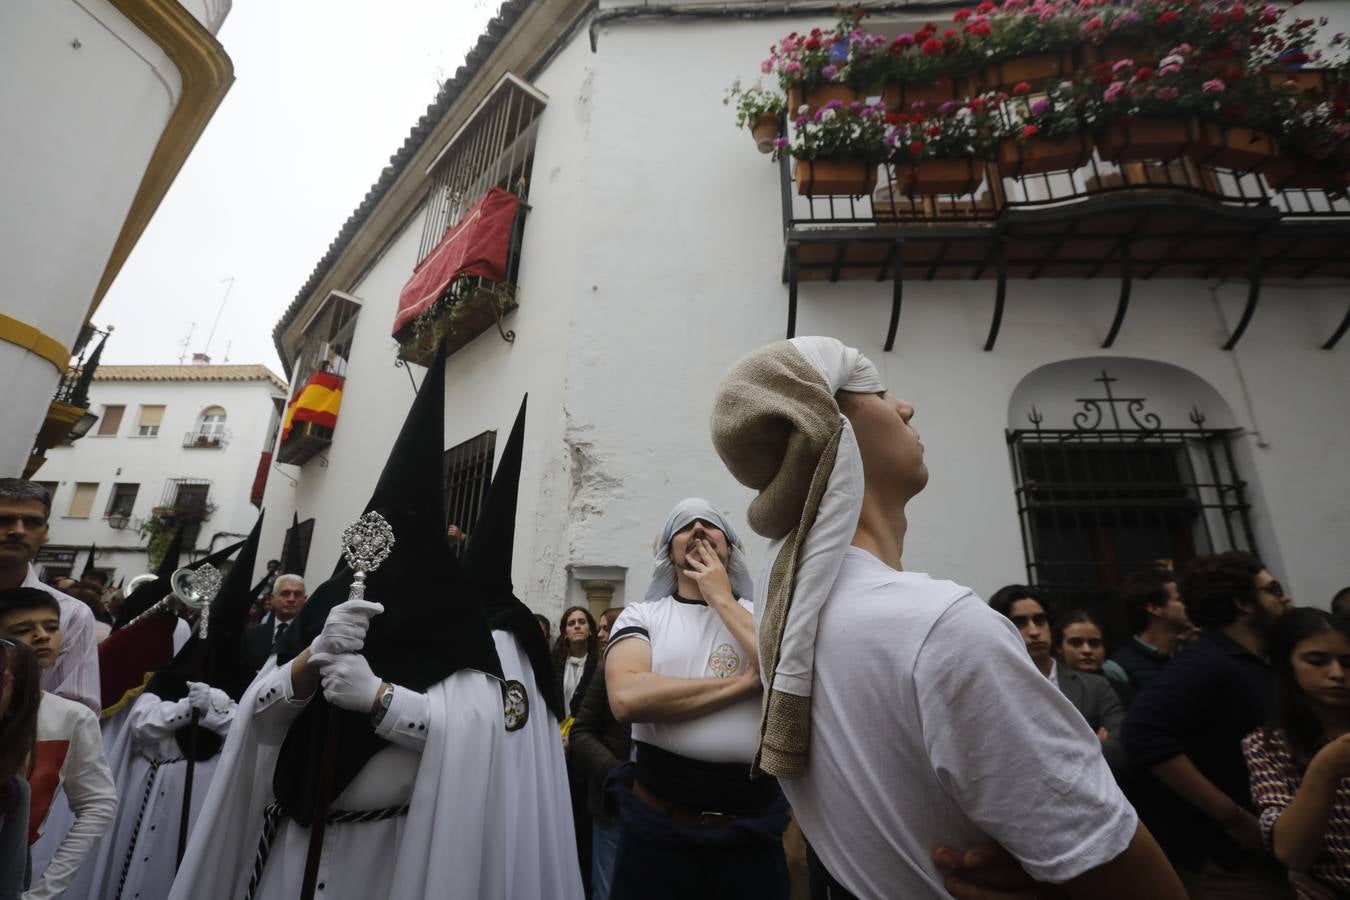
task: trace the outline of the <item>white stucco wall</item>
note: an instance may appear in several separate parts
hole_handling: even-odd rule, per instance
[[[0,299],[0,312],[28,324],[68,347],[74,342],[153,151],[182,92],[179,72],[159,47],[104,0],[8,0],[0,6],[0,140],[8,164],[0,168],[0,271],[5,273],[6,289]],[[0,396],[10,426],[0,431],[0,472],[20,473],[60,376],[53,365],[10,343],[0,343]],[[218,28],[229,6],[224,0],[198,0],[193,5]]]
[[[764,545],[743,526],[750,493],[731,480],[710,447],[708,419],[714,387],[727,367],[751,349],[784,336],[787,309],[778,175],[720,101],[733,78],[754,81],[767,46],[788,31],[825,23],[821,20],[630,21],[601,27],[594,54],[583,30],[534,82],[550,99],[540,125],[520,277],[520,308],[508,321],[518,340],[508,346],[491,330],[449,359],[446,446],[493,427],[504,437],[522,393],[532,394],[513,571],[518,595],[550,616],[581,597],[573,569],[606,566],[627,573],[620,595],[640,598],[651,570],[651,542],[673,503],[700,494],[725,509],[744,534],[757,567]],[[1162,361],[1186,368],[1209,386],[1246,434],[1238,450],[1260,551],[1301,602],[1323,605],[1350,577],[1343,559],[1350,517],[1350,481],[1343,464],[1350,437],[1344,386],[1350,376],[1349,344],[1332,353],[1317,349],[1344,312],[1345,286],[1267,283],[1254,323],[1235,353],[1219,349],[1241,307],[1246,287],[1189,281],[1137,282],[1125,327],[1112,351],[1099,349],[1115,308],[1117,282],[1013,281],[997,348],[981,351],[993,306],[993,282],[907,283],[896,349],[881,351],[891,301],[889,283],[803,284],[797,334],[829,333],[868,352],[897,392],[915,403],[931,470],[930,487],[912,504],[905,565],[969,584],[982,594],[1026,576],[1005,435],[1013,392],[1024,377],[1051,362],[1101,355]],[[387,337],[398,290],[412,270],[420,224],[415,222],[353,291],[363,302],[342,412],[326,469],[309,462],[295,491],[301,518],[317,515],[311,574],[337,560],[336,533],[362,508],[412,394]],[[271,516],[277,478],[268,487],[270,527],[281,533],[291,515]],[[1186,398],[1161,396],[1153,408],[1189,408]]]
[[[269,446],[274,397],[282,392],[269,382],[95,382],[90,388],[91,410],[101,415],[106,404],[127,407],[116,436],[100,436],[93,432],[70,446],[53,447],[35,480],[59,483],[54,499],[49,539],[51,544],[87,548],[91,543],[99,548],[96,567],[116,570],[115,577],[132,577],[146,571],[145,540],[138,533],[135,522],[149,517],[153,507],[160,505],[168,479],[185,478],[210,479],[208,499],[218,508],[201,527],[196,549],[219,549],[248,535],[258,513],[248,499],[261,452]],[[203,408],[216,405],[226,409],[226,440],[221,448],[183,447],[185,435],[196,430]],[[104,518],[115,482],[140,484],[130,526],[113,530]],[[89,518],[73,518],[67,515],[77,482],[97,482],[98,489]],[[164,418],[157,437],[140,437],[136,431],[140,405],[165,405]],[[83,569],[87,554],[81,551],[74,566],[77,573]],[[259,551],[265,560],[270,549]]]

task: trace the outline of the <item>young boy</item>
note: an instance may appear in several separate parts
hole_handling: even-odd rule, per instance
[[[103,751],[98,719],[85,705],[43,691],[38,712],[37,738],[28,773],[31,796],[28,842],[31,848],[39,839],[58,789],[64,789],[75,819],[44,869],[40,853],[34,860],[34,885],[24,900],[47,900],[61,896],[95,843],[113,821],[117,796]],[[29,645],[43,670],[50,668],[58,657],[61,639],[59,602],[51,595],[36,588],[21,587],[0,592],[0,636]]]

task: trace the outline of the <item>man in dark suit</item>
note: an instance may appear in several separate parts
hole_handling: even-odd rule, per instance
[[[244,633],[242,640],[244,662],[256,672],[274,652],[277,641],[299,613],[307,599],[304,581],[299,575],[284,574],[277,577],[273,584],[271,599],[271,613],[255,626]]]
[[[1042,673],[1059,687],[1061,692],[1082,715],[1102,743],[1103,755],[1116,777],[1121,778],[1127,764],[1126,755],[1120,740],[1126,713],[1123,705],[1105,677],[1075,670],[1055,659],[1052,626],[1054,613],[1047,600],[1032,588],[1021,585],[1009,585],[996,592],[990,599],[990,606],[1011,620],[1026,644],[1030,656]]]

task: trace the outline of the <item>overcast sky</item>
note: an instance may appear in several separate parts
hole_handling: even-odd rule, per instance
[[[194,321],[188,353],[206,351],[217,362],[245,363],[261,363],[283,375],[270,335],[274,325],[433,97],[440,81],[452,76],[496,9],[498,0],[237,0],[218,37],[234,62],[236,80],[93,318],[96,326],[116,326],[102,361],[110,364],[176,363]],[[206,343],[232,275],[235,280],[209,348]]]

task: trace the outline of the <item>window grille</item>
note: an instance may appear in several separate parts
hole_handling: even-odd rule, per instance
[[[1115,396],[1112,377],[1105,372],[1093,381],[1102,384],[1104,396],[1077,400],[1081,405],[1068,429],[1043,429],[1044,417],[1034,406],[1027,416],[1033,428],[1007,432],[1028,580],[1061,608],[1085,608],[1097,614],[1113,643],[1126,637],[1122,612],[1113,600],[1113,588],[1130,572],[1167,560],[1178,570],[1195,557],[1232,549],[1257,552],[1245,492],[1232,449],[1240,430],[1207,428],[1200,409],[1192,409],[1189,428],[1165,428],[1157,415],[1145,411],[1145,398]]]
[[[195,548],[202,523],[209,518],[213,510],[209,500],[210,480],[194,478],[169,479],[159,507],[172,510],[171,514],[176,520],[183,533],[183,547],[188,548]]]
[[[539,118],[547,99],[531,86],[507,73],[450,140],[429,169],[432,179],[418,258],[423,260],[455,224],[494,186],[517,193],[524,201],[528,194]]]
[[[305,326],[303,342],[297,355],[292,378],[292,399],[301,392],[312,375],[321,370],[344,377],[347,373],[347,363],[350,357],[357,317],[360,310],[360,304],[334,292],[310,322]]]
[[[116,518],[127,519],[132,515],[140,484],[134,483],[115,483],[113,489],[105,516],[109,518]]]
[[[447,512],[447,524],[457,525],[463,532],[471,534],[480,514],[491,480],[494,460],[496,431],[487,431],[444,452],[443,505]],[[463,548],[463,541],[453,545],[457,554]]]

